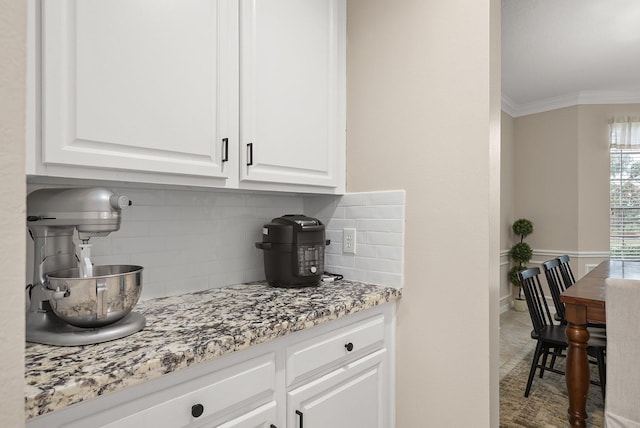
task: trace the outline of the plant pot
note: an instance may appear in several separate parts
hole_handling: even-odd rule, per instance
[[[525,299],[520,299],[516,298],[513,302],[514,303],[513,308],[514,310],[519,312],[523,312],[527,311],[527,304]]]

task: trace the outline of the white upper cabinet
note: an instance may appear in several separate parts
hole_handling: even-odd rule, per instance
[[[345,167],[345,0],[215,0],[30,0],[28,123],[27,174],[34,175],[132,181],[167,184],[327,193],[344,193]]]
[[[345,0],[240,0],[240,123],[241,155],[240,179],[243,184],[249,181],[281,183],[296,183],[319,186],[344,187],[345,129]]]
[[[130,171],[223,178],[223,185],[237,185],[238,105],[238,51],[237,4],[231,0],[168,0],[156,1],[134,0],[42,1],[42,13],[41,160],[44,165],[68,165]]]

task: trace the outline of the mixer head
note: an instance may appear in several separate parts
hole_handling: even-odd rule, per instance
[[[121,209],[132,204],[126,196],[116,194],[105,188],[94,187],[92,188],[53,188],[36,190],[27,196],[27,224],[34,237],[54,233],[56,229],[77,228],[80,240],[85,241],[94,236],[105,236],[120,228],[121,214]]]

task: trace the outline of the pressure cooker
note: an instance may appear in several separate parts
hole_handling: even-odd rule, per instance
[[[266,279],[269,285],[276,287],[294,287],[315,286],[319,284],[324,270],[325,247],[330,244],[330,240],[325,240],[325,227],[320,220],[300,214],[288,214],[274,219],[269,223],[264,225],[262,231],[263,241],[255,243],[255,247],[264,251],[264,266]]]

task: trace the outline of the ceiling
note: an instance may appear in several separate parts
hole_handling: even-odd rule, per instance
[[[514,117],[578,104],[640,102],[640,0],[502,0],[502,98],[503,109]]]

